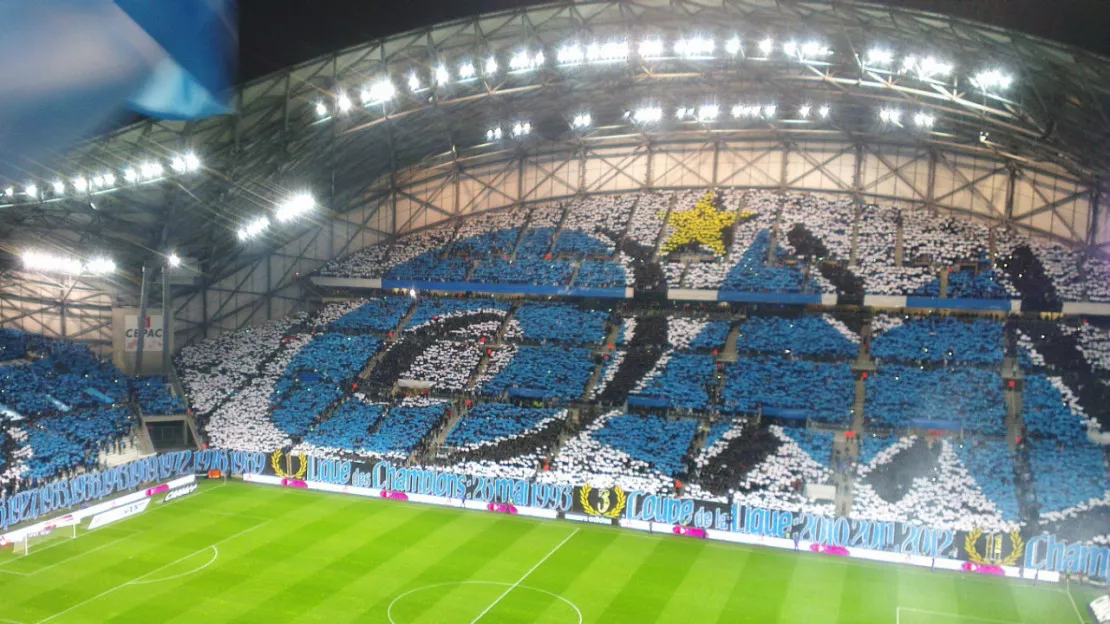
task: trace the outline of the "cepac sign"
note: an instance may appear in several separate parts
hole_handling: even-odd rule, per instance
[[[139,335],[143,335],[143,351],[162,351],[164,342],[163,323],[163,314],[150,314],[146,316],[142,323],[139,322],[140,316],[132,314],[124,316],[125,334],[125,350],[129,352],[138,352]]]

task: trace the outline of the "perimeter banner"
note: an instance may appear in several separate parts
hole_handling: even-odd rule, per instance
[[[648,522],[671,526],[814,543],[838,551],[856,548],[892,553],[899,556],[956,559],[980,566],[1012,566],[1031,570],[1070,571],[1100,577],[1110,576],[1110,549],[1082,544],[1070,544],[1050,535],[1030,536],[1017,533],[959,532],[900,522],[827,517],[814,514],[667,496],[612,487],[555,484],[529,479],[500,478],[394,465],[386,460],[374,463],[337,460],[286,453],[280,450],[271,454],[260,474],[288,479],[290,483],[322,483],[340,487],[349,486],[381,490],[383,497],[398,498],[401,493],[539,509],[605,522]]]
[[[0,532],[6,531],[10,526],[29,521],[101,500],[112,495],[129,492],[155,483],[190,474],[204,473],[211,469],[237,474],[262,471],[268,457],[262,453],[220,450],[170,452],[144,458],[106,470],[87,473],[24,491],[6,498],[0,498]]]

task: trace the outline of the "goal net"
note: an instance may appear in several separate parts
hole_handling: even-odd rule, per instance
[[[34,530],[23,534],[11,544],[15,555],[26,556],[34,552],[40,551],[60,542],[77,538],[77,531],[80,521],[66,517],[57,519],[57,521],[48,523]]]

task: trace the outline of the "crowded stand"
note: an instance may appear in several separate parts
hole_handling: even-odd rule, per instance
[[[566,303],[526,303],[518,308],[514,316],[520,325],[523,338],[531,341],[569,343],[576,344],[601,342],[605,338],[606,326],[611,316],[609,312],[584,308]]]
[[[412,315],[404,329],[405,332],[413,332],[430,323],[438,323],[452,318],[482,313],[503,314],[510,308],[508,303],[491,299],[458,299],[430,297],[420,298]]]
[[[882,331],[876,332],[872,344],[872,355],[882,361],[939,365],[958,364],[990,366],[999,366],[1004,358],[1003,323],[987,320],[961,320],[949,317],[930,317],[897,319],[883,323],[873,323],[873,327],[881,327]]]
[[[847,364],[804,361],[775,358],[740,358],[738,362],[725,365],[723,387],[721,393],[722,411],[745,413],[761,412],[767,415],[799,420],[808,419],[834,424],[846,424],[851,421],[855,390],[855,384],[851,369]]]
[[[709,408],[711,398],[710,391],[715,382],[716,366],[711,356],[669,352],[659,358],[654,368],[634,387],[632,395],[639,399],[638,404],[687,410],[704,411]]]
[[[579,347],[525,346],[516,347],[511,359],[500,372],[481,385],[481,393],[496,396],[506,392],[513,396],[546,400],[576,400],[581,396],[594,368],[589,349]]]
[[[629,415],[617,410],[604,413],[596,418],[580,433],[563,444],[549,471],[539,474],[540,481],[574,484],[589,483],[597,487],[617,485],[630,491],[640,489],[651,492],[672,492],[674,487],[674,478],[685,473],[684,460],[697,429],[696,420],[669,420],[664,417]]]
[[[855,358],[859,351],[858,338],[842,325],[832,323],[827,315],[807,315],[795,317],[765,316],[753,316],[740,325],[736,346],[740,353],[794,356],[846,360]]]
[[[1003,436],[1006,432],[1002,377],[998,372],[971,368],[925,369],[918,367],[891,364],[882,366],[868,381],[865,405],[865,412],[868,422],[877,427],[900,429],[915,427],[957,429],[992,436]]]
[[[182,398],[172,394],[167,381],[165,377],[149,377],[137,379],[131,383],[140,408],[145,415],[168,415],[184,413],[186,407],[185,402]]]
[[[884,448],[873,455],[868,462],[859,462],[857,470],[858,479],[854,487],[853,515],[862,518],[886,521],[912,522],[942,529],[969,531],[977,528],[989,531],[1008,531],[1018,527],[1017,519],[1007,519],[1005,514],[1013,511],[1005,484],[992,487],[989,496],[960,460],[953,441],[926,439],[910,436],[891,442],[887,440]],[[1003,512],[996,500],[1003,500],[1008,512]]]
[[[438,391],[455,392],[462,391],[481,360],[482,351],[478,344],[441,340],[432,344],[415,358],[411,366],[401,375],[400,379],[432,383],[432,388]]]
[[[350,333],[361,332],[374,332],[385,333],[393,331],[412,306],[412,298],[401,296],[389,296],[369,300],[352,310],[343,312],[336,318],[328,323],[326,327],[329,331]]]
[[[832,476],[828,468],[812,458],[778,425],[757,425],[748,421],[726,430],[714,446],[718,448],[711,462],[702,467],[697,482],[688,485],[687,494],[698,498],[743,504],[774,509],[790,510],[795,513],[813,513],[831,516],[835,514],[833,503],[814,500],[805,496],[804,491],[806,483],[827,484]]]
[[[456,450],[467,450],[485,446],[497,445],[511,439],[523,438],[544,428],[557,420],[565,420],[567,414],[566,410],[542,408],[528,408],[510,404],[484,403],[473,407],[457,422],[446,438],[445,445]]]

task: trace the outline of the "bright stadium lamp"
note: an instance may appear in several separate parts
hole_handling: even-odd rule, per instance
[[[900,124],[902,116],[902,112],[900,110],[893,108],[882,108],[879,113],[880,121],[885,124],[896,125]]]
[[[588,113],[581,113],[574,116],[572,120],[572,127],[579,129],[587,128],[592,125],[592,116]]]
[[[579,64],[583,62],[585,55],[583,47],[576,43],[568,43],[559,48],[556,56],[556,60],[559,65],[570,65]]]
[[[914,116],[913,120],[915,125],[920,128],[929,129],[935,125],[935,116],[924,112],[917,112]]]
[[[674,48],[676,55],[687,58],[711,58],[715,49],[715,43],[713,39],[706,37],[696,36],[690,38],[680,39],[675,43]]]
[[[60,180],[55,180],[52,184],[54,195],[59,196],[64,195],[65,191],[65,184]]]
[[[799,107],[799,117],[803,119],[809,119],[812,109],[811,105],[805,104]]]
[[[486,59],[484,66],[484,71],[485,75],[492,75],[496,74],[499,68],[497,62],[496,57],[492,55]]]
[[[185,162],[183,157],[177,156],[172,159],[171,163],[171,167],[175,172],[182,173],[185,171],[186,167]]]
[[[127,182],[132,183],[136,182],[138,179],[138,173],[133,167],[129,167],[124,170],[124,177]]]
[[[328,110],[326,105],[321,101],[317,101],[315,105],[315,110],[319,118],[323,118],[328,116]]]
[[[336,103],[338,110],[342,113],[346,113],[350,111],[352,107],[352,104],[348,96],[344,93],[339,93],[336,98]]]
[[[773,104],[763,106],[762,113],[765,118],[771,119],[775,117],[777,113],[777,105]]]
[[[25,195],[33,199],[37,199],[39,192],[37,186],[33,183],[26,183],[24,190]]]
[[[116,270],[116,265],[113,260],[105,257],[96,257],[89,260],[84,266],[85,272],[97,275],[102,275],[112,273]]]
[[[888,67],[893,63],[894,59],[893,51],[884,48],[876,47],[869,50],[864,64],[871,67],[878,67],[883,68]]]
[[[662,120],[663,112],[661,108],[654,106],[645,106],[637,109],[633,112],[632,117],[633,121],[643,124],[650,123],[656,123]]]
[[[275,212],[275,219],[280,222],[287,222],[311,211],[315,208],[315,202],[313,197],[307,193],[301,193],[280,204]]]
[[[818,111],[819,116],[823,118],[828,118],[831,112],[831,107],[828,105],[822,105]]]
[[[6,197],[10,198],[14,197],[15,193],[15,188],[11,186],[10,186],[6,188],[5,187],[4,194]]]
[[[410,91],[415,92],[420,91],[422,86],[420,80],[418,76],[415,71],[409,74],[408,79],[408,86]]]
[[[528,122],[516,122],[511,129],[511,133],[514,138],[521,138],[531,133],[531,124]]]
[[[476,71],[472,62],[466,62],[459,66],[459,76],[460,80],[467,80],[472,79],[476,76]]]
[[[740,53],[742,48],[741,41],[739,37],[733,37],[726,42],[725,47],[726,52],[731,55],[736,55]]]
[[[759,48],[761,52],[764,57],[769,57],[773,53],[774,47],[774,40],[770,38],[766,38],[759,42]]]
[[[705,105],[701,105],[697,110],[697,118],[699,122],[709,122],[716,121],[719,116],[720,108],[717,104],[707,104]]]
[[[239,240],[247,240],[256,236],[262,233],[270,226],[270,222],[269,218],[265,216],[262,216],[242,227],[238,232]]]
[[[114,185],[116,181],[116,176],[111,172],[106,172],[101,174],[100,178],[102,186],[106,188]],[[188,164],[186,161],[186,167]]]
[[[167,256],[167,262],[170,267],[175,268],[181,266],[181,259],[176,253],[172,252]]]
[[[661,39],[655,38],[651,38],[640,42],[637,49],[640,57],[646,59],[653,59],[662,57],[664,53],[664,43]]]
[[[1003,91],[1009,88],[1013,82],[1013,77],[1005,73],[998,69],[991,69],[980,72],[971,78],[972,83],[981,90],[986,91],[996,90]]]
[[[360,94],[363,105],[383,103],[392,99],[396,93],[396,88],[390,79],[387,76],[376,81]]]
[[[434,75],[436,85],[441,86],[447,84],[450,79],[449,73],[445,65],[441,64],[436,67]]]
[[[88,181],[83,177],[78,176],[72,180],[72,184],[75,190],[79,193],[83,193],[87,191],[89,187]]]

